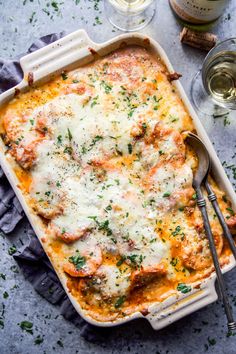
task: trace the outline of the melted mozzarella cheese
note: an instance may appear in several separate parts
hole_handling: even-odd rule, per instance
[[[192,174],[192,170],[188,164],[184,164],[175,169],[171,164],[166,164],[156,169],[154,174],[150,178],[151,187],[151,191],[149,194],[149,199],[152,198],[154,199],[153,205],[165,212],[170,209],[175,207],[176,203],[180,202],[180,195],[188,192],[192,185],[192,180],[193,176]]]
[[[30,194],[34,206],[37,212],[49,220],[47,233],[52,242],[57,238],[63,240],[61,262],[65,265],[64,271],[73,276],[89,276],[94,282],[95,294],[100,293],[102,299],[126,295],[130,294],[136,280],[139,286],[144,283],[142,277],[152,277],[156,272],[162,275],[167,271],[169,279],[174,277],[174,269],[171,265],[172,251],[171,237],[162,238],[162,231],[156,226],[162,218],[175,230],[176,225],[172,221],[176,214],[179,201],[183,199],[183,206],[187,204],[182,195],[191,190],[193,161],[184,161],[184,143],[180,134],[185,128],[185,120],[191,128],[189,117],[164,73],[165,69],[160,62],[149,60],[148,55],[142,51],[135,54],[135,49],[132,58],[136,64],[129,66],[130,56],[113,56],[106,69],[101,66],[83,68],[68,74],[68,78],[61,84],[59,95],[32,111],[20,129],[19,119],[15,123],[15,135],[8,137],[12,141],[23,132],[22,142],[18,146],[16,156],[19,163],[23,161],[22,166],[30,168],[32,179]],[[69,257],[78,255],[85,257],[82,269],[78,269]],[[25,147],[32,153],[24,166]],[[183,232],[187,233],[194,230],[186,226]],[[186,240],[184,251],[189,252],[189,245]],[[121,266],[116,265],[119,258],[123,262]]]
[[[94,288],[101,292],[102,296],[106,297],[117,296],[121,296],[126,295],[129,290],[130,286],[130,277],[131,273],[127,265],[124,269],[120,269],[113,265],[103,265],[97,270],[96,277],[94,283]]]
[[[36,123],[42,117],[47,117],[45,120],[45,125],[48,130],[49,137],[55,141],[59,140],[60,144],[65,147],[69,145],[71,149],[74,158],[84,166],[91,161],[102,160],[113,155],[124,154],[128,152],[128,145],[133,140],[130,136],[130,130],[132,125],[132,121],[127,114],[127,112],[116,112],[115,117],[113,112],[107,114],[104,106],[101,105],[99,99],[92,98],[86,105],[81,105],[82,96],[74,94],[67,95],[58,97],[48,104],[36,111]]]

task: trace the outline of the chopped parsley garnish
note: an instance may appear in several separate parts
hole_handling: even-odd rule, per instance
[[[4,280],[6,280],[6,275],[2,273],[0,273],[0,277]]]
[[[72,155],[72,150],[73,152],[72,147],[68,146],[66,146],[63,152],[65,153],[69,153],[67,154]]]
[[[134,109],[133,109],[128,113],[128,117],[132,117],[134,112]]]
[[[33,323],[28,321],[23,321],[18,324],[22,330],[26,331],[28,333],[33,334]]]
[[[106,232],[107,233],[107,237],[108,236],[112,235],[112,231],[109,227],[109,220],[104,220],[106,221],[100,222],[97,221],[98,226],[98,230],[102,230]]]
[[[51,5],[54,9],[54,10],[58,12],[59,10],[58,2],[57,1],[53,1],[52,0]]]
[[[100,25],[102,24],[102,23],[99,17],[97,15],[95,18],[95,23],[92,25],[97,25],[95,24]]]
[[[189,286],[184,283],[179,283],[177,287],[177,290],[183,293],[184,294],[185,294],[191,291],[192,290],[191,286]]]
[[[60,144],[62,143],[62,135],[58,135],[57,138],[57,143]]]
[[[6,299],[10,296],[9,295],[6,291],[3,293],[3,298]]]
[[[227,206],[226,210],[229,211],[232,216],[236,215],[235,214],[232,208],[228,207]]]
[[[36,14],[35,10],[31,15],[29,19],[29,22],[32,23],[34,19],[34,17]]]
[[[172,261],[171,259],[170,264],[174,267],[177,265],[178,261],[178,259],[176,258],[172,258]]]
[[[68,78],[67,74],[64,72],[62,72],[61,75],[62,79],[65,80]]]
[[[11,255],[15,254],[17,251],[16,247],[17,246],[13,245],[8,249],[8,254]]]
[[[103,137],[101,136],[97,136],[99,135],[95,136],[95,138],[93,138],[92,142],[89,147],[88,150],[89,152],[97,142],[103,139]]]
[[[69,257],[69,262],[73,264],[74,264],[76,269],[79,270],[86,264],[86,259],[85,257],[80,255],[79,251],[75,251],[77,252],[77,255]]]
[[[97,220],[97,216],[88,216],[88,218],[94,220],[98,227],[98,230],[101,230],[106,232],[107,236],[111,236],[112,235],[112,231],[109,227],[109,220],[107,220],[100,222]]]
[[[72,135],[70,129],[69,128],[67,129],[68,133],[68,138],[70,142],[72,139]]]
[[[132,144],[129,143],[128,146],[128,150],[129,154],[132,154],[133,148],[132,149]]]
[[[115,303],[114,306],[116,309],[123,305],[124,301],[125,303],[126,297],[124,294],[123,296],[119,297]]]
[[[179,234],[181,230],[181,228],[178,224],[178,226],[176,226],[175,231],[172,232],[172,235],[175,236]]]
[[[131,265],[136,266],[142,263],[143,261],[143,257],[142,255],[138,256],[137,254],[133,254],[129,256],[127,256],[127,258],[131,263]]]
[[[30,119],[31,126],[32,125],[34,125],[34,119]]]
[[[102,85],[104,89],[106,94],[109,94],[110,93],[112,89],[112,85],[110,85],[103,80],[101,83],[101,85]]]
[[[96,221],[97,220],[97,216],[88,216],[88,218],[93,220]]]
[[[109,205],[105,208],[105,212],[106,210],[107,212],[111,210],[112,210],[112,206],[110,205]]]
[[[125,256],[121,256],[120,260],[118,262],[117,260],[116,266],[118,266],[118,267],[122,265],[126,259],[126,257]]]
[[[43,337],[42,337],[39,335],[38,335],[35,340],[34,343],[35,345],[39,345],[44,341]]]
[[[98,102],[97,101],[99,96],[95,96],[97,97],[94,97],[91,103],[91,108],[98,104]]]
[[[195,200],[197,199],[197,194],[195,192],[192,196],[192,199]]]
[[[171,192],[165,192],[163,195],[163,197],[169,197],[171,194]]]
[[[145,131],[147,129],[147,125],[144,121],[142,124],[142,127]]]
[[[87,150],[86,146],[83,145],[81,151],[82,154],[86,154]]]

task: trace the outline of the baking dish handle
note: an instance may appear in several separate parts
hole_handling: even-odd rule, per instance
[[[167,300],[161,304],[155,305],[151,308],[148,316],[146,316],[152,326],[156,331],[167,326],[183,317],[190,314],[211,303],[216,301],[218,297],[215,287],[215,277],[208,281],[204,286],[199,289],[195,290],[192,295],[187,294],[184,296],[177,302],[172,303],[172,300]]]
[[[32,77],[34,82],[49,76],[53,73],[61,72],[65,68],[73,68],[73,64],[75,65],[79,60],[81,64],[86,63],[93,59],[93,57],[96,52],[98,45],[92,41],[90,39],[84,30],[78,30],[36,51],[21,58],[20,62],[24,75],[24,79],[29,81],[29,73],[32,73],[31,77]]]

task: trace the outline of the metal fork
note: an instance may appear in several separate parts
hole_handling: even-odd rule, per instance
[[[227,295],[225,283],[221,269],[213,236],[209,220],[206,206],[206,202],[201,189],[201,186],[204,185],[209,186],[208,191],[211,192],[212,191],[207,180],[208,175],[210,170],[210,158],[207,150],[205,146],[201,140],[195,135],[190,132],[186,139],[186,141],[194,150],[197,154],[199,162],[197,171],[195,173],[193,179],[193,186],[196,192],[197,196],[197,203],[202,215],[204,227],[208,239],[218,282],[219,288],[223,299],[224,307],[228,322],[228,327],[229,331],[236,330],[236,323],[234,320],[232,309],[230,305],[228,295]],[[211,196],[210,199],[214,202],[217,200]],[[217,210],[217,212],[219,208],[218,204],[214,203]]]

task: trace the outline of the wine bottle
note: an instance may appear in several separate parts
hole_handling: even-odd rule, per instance
[[[226,8],[230,0],[169,0],[171,7],[175,13],[185,25],[196,29],[203,30],[208,29],[222,14]]]

